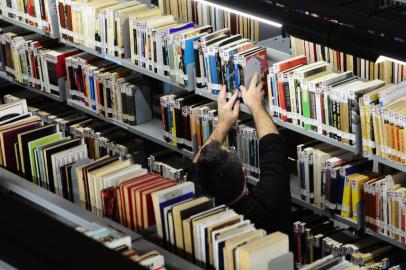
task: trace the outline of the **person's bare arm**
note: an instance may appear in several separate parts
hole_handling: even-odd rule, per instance
[[[215,129],[209,138],[201,148],[202,149],[208,144],[214,141],[218,141],[221,145],[223,143],[229,131],[237,120],[239,115],[240,103],[237,99],[238,97],[238,92],[237,90],[227,103],[226,96],[226,88],[227,87],[223,86],[220,92],[218,99],[218,122]],[[193,159],[193,163],[196,163],[198,159],[200,154],[200,150]]]
[[[256,73],[253,77],[250,85],[248,90],[243,86],[240,87],[241,92],[243,100],[245,105],[250,109],[254,119],[256,127],[259,141],[263,137],[268,134],[278,134],[278,130],[275,124],[272,119],[268,113],[265,109],[262,101],[263,97],[261,91],[263,84],[262,82],[257,85],[257,81],[258,73]]]

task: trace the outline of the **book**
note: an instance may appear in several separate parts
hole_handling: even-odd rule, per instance
[[[279,232],[276,232],[257,240],[248,243],[238,248],[236,252],[239,253],[240,259],[240,269],[254,269],[266,268],[268,264],[271,260],[289,252],[289,241],[287,235],[283,234]]]

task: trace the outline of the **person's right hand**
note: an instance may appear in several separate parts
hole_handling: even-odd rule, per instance
[[[263,86],[263,82],[262,81],[257,85],[258,72],[256,72],[253,77],[250,84],[248,91],[245,86],[240,86],[240,89],[243,100],[245,105],[248,106],[251,111],[256,108],[263,108],[263,102],[262,104],[263,95],[262,90]]]
[[[229,101],[227,101],[226,96],[226,86],[223,86],[220,92],[218,99],[218,122],[217,127],[222,128],[227,132],[229,131],[238,119],[240,107],[240,101],[236,99],[238,99],[238,91],[235,91]]]

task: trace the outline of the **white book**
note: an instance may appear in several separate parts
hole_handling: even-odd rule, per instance
[[[185,183],[152,193],[151,198],[152,196],[152,201],[153,205],[156,224],[158,236],[163,239],[161,209],[160,205],[163,203],[188,193],[195,193],[195,188],[193,182],[185,182]]]
[[[52,170],[55,187],[55,191],[57,195],[63,196],[63,188],[61,178],[61,173],[60,168],[65,165],[72,162],[88,157],[87,148],[88,147],[84,144],[77,146],[64,151],[59,152],[52,155],[51,154]]]
[[[229,210],[216,215],[216,214],[212,216],[198,226],[197,231],[194,231],[194,240],[197,241],[196,252],[195,257],[196,255],[196,259],[200,261],[205,263],[206,261],[206,254],[205,243],[207,240],[205,237],[205,229],[210,226],[221,222],[226,220],[232,217],[237,215],[233,210]]]
[[[220,269],[219,268],[218,247],[219,243],[230,239],[233,238],[238,235],[253,231],[255,231],[255,227],[254,224],[250,224],[250,220],[241,220],[241,221],[237,223],[215,231],[212,231],[212,237],[213,255],[213,259],[214,265],[216,269]],[[243,229],[237,232],[222,238],[218,238],[215,236],[226,231],[237,228],[241,228],[242,227]]]

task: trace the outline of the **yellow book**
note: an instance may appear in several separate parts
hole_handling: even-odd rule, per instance
[[[217,207],[219,208],[214,208],[196,215],[183,220],[182,223],[183,234],[184,240],[184,251],[188,254],[194,254],[193,241],[192,242],[193,236],[193,222],[217,213],[225,211],[225,207]]]
[[[363,200],[363,192],[364,182],[365,182],[370,179],[369,178],[368,176],[360,173],[355,173],[353,174],[348,176],[348,177],[351,182],[351,200],[352,218],[357,224],[358,222],[358,215],[359,211],[357,210],[361,210],[363,206],[362,204]]]
[[[229,240],[225,241],[225,245],[223,251],[224,265],[224,269],[227,270],[234,270],[234,262],[233,251],[238,247],[261,238],[265,236],[266,232],[263,230],[257,230],[250,232],[234,237]]]
[[[391,237],[396,240],[399,240],[400,236],[397,232],[398,229],[401,229],[401,207],[401,203],[403,198],[406,193],[406,188],[402,187],[399,186],[401,185],[395,185],[398,187],[395,189],[391,190],[391,222],[390,224],[392,228]]]
[[[208,252],[209,258],[208,262],[210,265],[214,265],[214,258],[215,254],[213,254],[214,249],[213,245],[213,241],[212,232],[237,223],[241,221],[242,221],[242,217],[236,214],[235,216],[219,222],[213,225],[208,227],[207,230],[208,240],[207,238],[208,244]]]
[[[267,269],[268,269],[268,265],[271,260],[279,257],[288,253],[289,251],[289,239],[287,235],[280,232],[275,232],[259,239],[250,242],[238,248],[237,250],[239,262],[240,270]]]
[[[351,217],[352,211],[351,191],[351,182],[349,176],[346,176],[345,178],[343,191],[342,208],[341,212],[341,216],[348,218]]]
[[[201,197],[194,200],[175,206],[172,209],[173,220],[174,226],[175,236],[177,249],[178,248],[182,250],[184,249],[184,247],[182,221],[182,217],[181,212],[187,209],[210,202],[211,200],[207,197]]]

